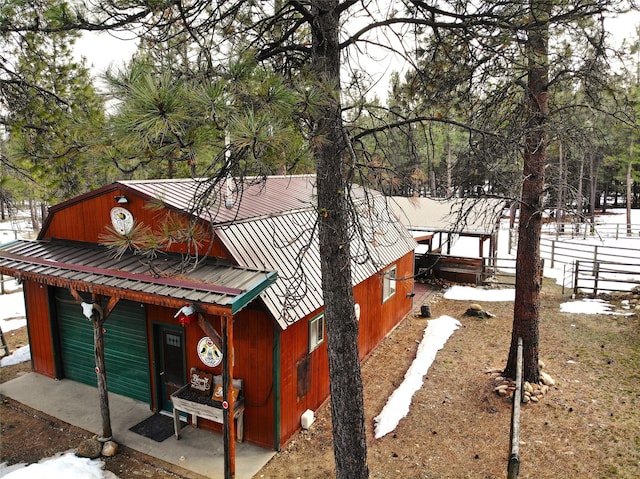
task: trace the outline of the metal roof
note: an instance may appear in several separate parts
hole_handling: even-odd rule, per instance
[[[278,271],[278,279],[273,286],[263,292],[261,296],[267,307],[283,329],[292,323],[323,306],[320,257],[318,242],[315,208],[281,215],[234,223],[217,228],[216,232],[236,260],[242,265],[255,268],[269,268]],[[357,201],[359,228],[351,234],[352,285],[358,284],[413,250],[417,246],[411,235],[396,219],[388,209],[384,197],[377,195],[366,200]]]
[[[315,175],[294,175],[292,176],[271,176],[264,178],[246,178],[241,181],[230,178],[230,206],[226,202],[226,185],[224,181],[210,188],[211,180],[207,178],[169,179],[129,181],[122,181],[117,183],[128,189],[162,202],[167,205],[188,213],[194,213],[202,219],[214,224],[221,224],[269,215],[275,215],[286,212],[313,207],[316,203]],[[207,204],[207,208],[198,208],[203,204]]]
[[[424,197],[403,197],[395,196],[390,198],[389,203],[400,220],[409,230],[418,231],[450,232],[465,235],[489,235],[495,232],[505,204],[504,200],[477,198],[436,199]]]
[[[63,287],[75,287],[81,290],[111,295],[115,292],[124,298],[143,295],[151,303],[168,305],[178,301],[196,303],[200,305],[215,305],[229,310],[232,314],[236,313],[267,288],[278,277],[274,272],[234,266],[225,261],[208,260],[201,262],[194,271],[180,272],[181,256],[167,253],[154,262],[154,273],[140,256],[129,253],[117,259],[108,252],[106,247],[99,245],[78,244],[67,241],[35,241],[19,240],[0,246],[0,272],[16,277]],[[156,300],[151,297],[166,298]]]
[[[277,271],[278,279],[260,295],[270,312],[283,329],[323,306],[321,286],[319,249],[315,227],[317,222],[315,175],[295,175],[233,180],[231,191],[232,205],[226,208],[226,185],[224,181],[214,186],[205,198],[201,195],[209,186],[209,179],[172,179],[124,181],[102,188],[99,192],[116,188],[152,201],[160,201],[166,206],[198,217],[214,226],[215,232],[230,253],[233,261],[243,267],[267,271]],[[413,250],[417,246],[411,235],[392,212],[381,195],[352,184],[349,192],[358,210],[351,216],[359,222],[353,229],[351,248],[352,258],[352,284],[358,284]],[[52,211],[66,207],[66,202],[53,207]],[[80,201],[94,192],[70,201]],[[207,207],[195,208],[196,202]]]

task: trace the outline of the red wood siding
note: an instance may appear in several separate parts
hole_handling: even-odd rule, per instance
[[[281,344],[281,400],[280,415],[281,439],[280,446],[284,445],[300,428],[300,417],[307,409],[316,410],[329,396],[329,377],[326,339],[322,345],[312,352],[310,365],[311,383],[309,393],[303,398],[297,398],[297,363],[308,354],[309,321],[317,316],[317,312],[292,325],[282,333]],[[361,307],[359,338],[359,353],[362,361],[411,310],[413,303],[411,295],[413,291],[413,253],[411,252],[398,260],[395,264],[397,268],[396,294],[383,303],[382,299],[382,275],[375,275],[364,281],[354,288],[354,299]]]
[[[274,449],[274,392],[272,387],[273,381],[273,349],[274,323],[261,311],[246,309],[235,316],[233,325],[234,351],[233,376],[244,380],[245,413],[244,418],[244,440],[269,449]],[[187,373],[193,367],[218,375],[222,375],[222,366],[211,368],[202,363],[197,353],[197,345],[199,340],[206,335],[196,323],[185,326],[185,338]],[[149,340],[149,345],[153,344],[153,323],[177,324],[173,316],[176,312],[168,308],[148,305],[147,309]],[[221,432],[221,425],[205,420],[199,420],[199,426],[205,429]],[[221,333],[221,317],[207,316],[217,331]],[[156,386],[151,370],[152,389],[155,393]],[[153,364],[153,348],[150,347],[150,364]],[[154,392],[154,408],[157,408]]]
[[[54,211],[49,220],[46,231],[42,231],[42,239],[54,238],[96,243],[100,243],[100,236],[107,233],[106,228],[111,225],[110,210],[116,206],[123,206],[133,214],[136,225],[142,223],[157,230],[160,224],[167,215],[169,210],[165,209],[150,208],[150,203],[142,198],[127,193],[128,203],[123,205],[118,205],[113,198],[121,194],[120,190],[115,189],[98,195],[87,197],[82,201],[69,203],[66,207]],[[229,257],[218,242],[214,242],[209,255],[216,256]],[[186,248],[184,244],[173,244],[166,250],[176,252],[185,252]],[[201,254],[208,252],[209,243],[205,240],[205,243],[199,246]],[[207,231],[205,226],[202,231]]]
[[[413,274],[414,262],[412,252],[399,259],[396,263],[385,268],[378,274],[371,277],[354,288],[354,297],[356,302],[360,304],[361,308],[359,340],[359,352],[361,360],[367,357],[390,331],[411,311],[413,300],[410,295],[413,291]],[[383,285],[383,273],[392,265],[396,265],[396,293],[383,303],[382,295]]]
[[[274,433],[274,410],[273,365],[274,323],[263,311],[245,309],[234,318],[234,357],[233,376],[244,380],[245,409],[244,420],[245,440],[265,448],[273,449],[275,440]]]
[[[300,428],[300,417],[308,409],[315,410],[324,402],[329,395],[329,381],[327,347],[326,341],[311,353],[309,368],[311,380],[309,392],[302,398],[297,397],[297,363],[308,354],[309,330],[309,320],[317,316],[316,313],[289,326],[281,335],[281,385],[280,421],[281,435],[280,446],[284,445]]]
[[[52,378],[56,377],[52,335],[50,319],[50,310],[48,304],[48,288],[41,284],[29,281],[23,282],[23,289],[25,296],[25,301],[29,339],[33,366],[34,371]]]

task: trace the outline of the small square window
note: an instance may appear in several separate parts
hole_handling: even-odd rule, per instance
[[[391,297],[395,294],[396,290],[396,265],[386,270],[383,275],[383,302],[387,301]]]
[[[320,315],[312,319],[309,324],[309,352],[314,350],[323,343],[324,339],[324,315]]]

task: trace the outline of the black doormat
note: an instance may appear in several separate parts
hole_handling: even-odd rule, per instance
[[[173,418],[171,417],[156,413],[148,418],[130,428],[131,431],[151,439],[158,442],[162,442],[174,434],[174,427]]]

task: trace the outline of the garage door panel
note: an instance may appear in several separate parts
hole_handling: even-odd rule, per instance
[[[120,300],[104,324],[104,349],[108,391],[150,403],[150,390],[149,367],[145,309],[138,303]],[[95,367],[93,329],[92,323],[83,315],[80,307],[66,290],[58,289],[55,296],[60,336],[62,362],[65,377],[93,386],[97,385]]]

